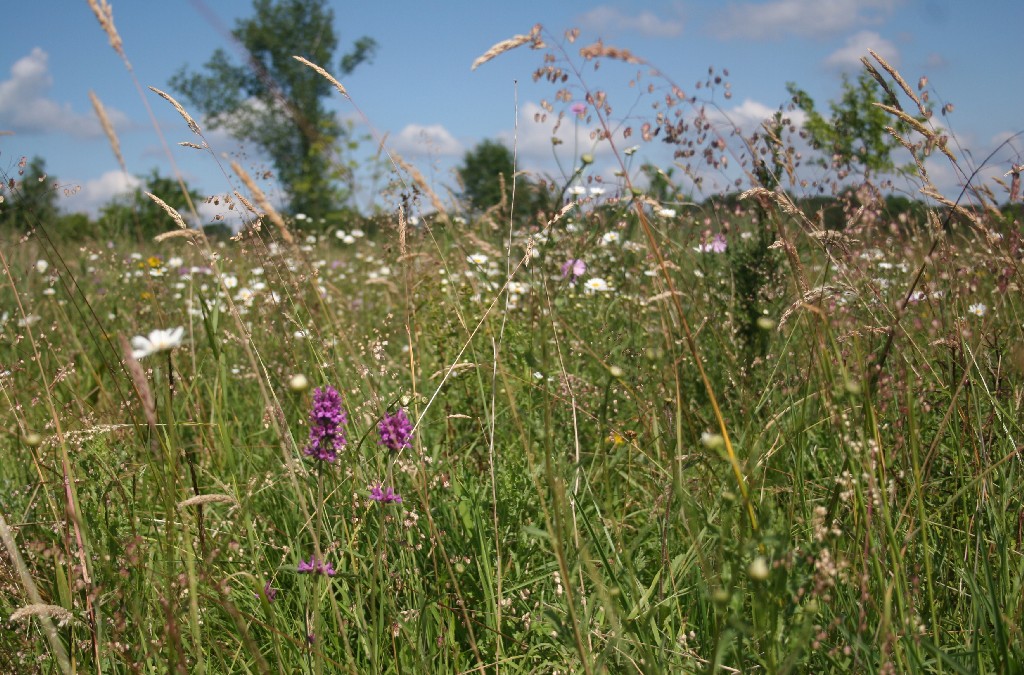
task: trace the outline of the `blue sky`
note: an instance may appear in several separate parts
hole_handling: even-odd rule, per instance
[[[512,2],[411,2],[331,3],[343,47],[365,34],[379,42],[376,60],[342,81],[365,120],[340,96],[330,102],[342,117],[355,119],[361,135],[371,129],[422,171],[441,190],[455,185],[449,173],[465,151],[486,137],[516,142],[522,168],[558,175],[550,144],[552,115],[544,125],[533,121],[543,99],[564,110],[568,104],[554,101],[555,87],[530,77],[541,64],[541,53],[521,48],[471,71],[470,64],[493,44],[542,23],[552,45],[572,26],[581,30],[577,43],[567,46],[576,63],[578,48],[596,39],[635,52],[689,93],[710,95],[694,89],[711,68],[729,70],[731,99],[721,89],[709,97],[738,125],[746,129],[787,101],[786,81],[796,82],[822,106],[839,93],[841,72],[858,73],[858,59],[872,47],[897,66],[912,85],[927,74],[936,102],[954,104],[954,112],[941,122],[979,162],[1004,138],[1024,129],[1024,80],[1020,73],[1020,31],[1024,21],[1024,4],[1017,0],[990,0],[973,4],[956,0],[771,0],[720,2],[691,0],[590,2],[519,0]],[[11,3],[4,11],[4,36],[0,62],[0,131],[14,132],[0,137],[0,169],[12,176],[21,157],[39,155],[68,191],[60,199],[65,210],[92,210],[132,182],[121,171],[93,113],[88,94],[92,89],[104,104],[115,125],[130,174],[171,173],[171,165],[124,64],[111,47],[85,0]],[[200,68],[217,46],[225,47],[236,18],[250,15],[251,0],[110,0],[127,56],[141,85],[169,89],[168,78],[182,66]],[[173,144],[193,139],[178,114],[147,90],[146,94],[183,176],[203,194],[221,194],[235,187],[209,156]],[[626,84],[638,67],[606,62],[598,73],[587,71],[587,80],[606,90],[616,116],[649,114],[651,98],[641,96]],[[243,165],[260,166],[258,154],[211,130],[209,142],[220,153],[244,152]],[[986,175],[1000,175],[1024,155],[1024,140],[1000,151]],[[956,184],[953,171],[935,162],[933,178],[945,190]],[[599,152],[593,170],[609,177],[613,169],[609,154]],[[584,124],[575,124],[579,153],[590,150]],[[573,166],[571,137],[559,150],[564,166]],[[640,151],[664,162],[664,150],[653,146]],[[373,198],[368,184],[359,198],[364,204]]]

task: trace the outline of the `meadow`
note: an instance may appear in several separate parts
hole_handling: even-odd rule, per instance
[[[168,223],[157,241],[64,241],[41,221],[28,233],[3,235],[0,332],[0,672],[583,672],[1019,672],[1024,666],[1022,419],[1024,359],[1020,221],[998,183],[944,196],[928,191],[920,214],[894,214],[884,190],[805,162],[770,125],[744,136],[696,123],[686,128],[653,119],[708,174],[737,170],[736,190],[718,199],[661,199],[639,182],[625,146],[619,176],[595,176],[587,157],[569,158],[575,170],[558,181],[553,208],[522,213],[514,200],[471,214],[437,196],[405,163],[396,163],[393,189],[419,208],[416,218],[397,206],[373,228],[338,222],[309,230],[301,217],[237,196],[250,224],[229,240]],[[832,226],[794,201],[804,176],[816,186],[837,185]],[[959,161],[927,123],[904,138],[916,161],[932,150]],[[915,92],[877,63],[880,76],[910,108]],[[588,91],[592,126],[608,128],[599,92]],[[632,56],[602,46],[581,58],[630,63]]]

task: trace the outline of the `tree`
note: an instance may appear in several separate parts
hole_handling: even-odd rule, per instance
[[[0,206],[0,228],[9,229],[19,232],[27,232],[39,224],[46,226],[55,223],[58,215],[58,196],[55,177],[46,175],[45,160],[38,156],[28,160],[23,158],[19,164],[17,178],[4,176],[5,180],[0,192],[4,199]]]
[[[465,153],[461,166],[457,170],[464,189],[463,195],[474,209],[482,211],[498,205],[502,200],[502,179],[504,183],[506,201],[510,200],[514,169],[514,159],[511,150],[502,143],[492,140],[484,140]]]
[[[831,118],[827,119],[816,111],[813,99],[793,83],[788,83],[787,88],[795,104],[806,113],[807,117],[804,127],[814,147],[828,154],[840,167],[848,172],[859,168],[865,176],[891,171],[896,168],[891,157],[892,152],[899,144],[885,128],[891,126],[901,129],[886,112],[872,104],[882,99],[883,91],[877,82],[867,73],[861,73],[854,81],[843,75],[842,93],[839,100],[830,103]]]
[[[303,212],[316,221],[341,205],[347,197],[337,183],[347,169],[332,159],[349,132],[327,108],[325,102],[336,90],[326,79],[292,57],[298,55],[329,70],[335,62],[338,39],[333,26],[334,15],[325,0],[253,0],[254,17],[238,20],[232,34],[247,54],[248,62],[242,65],[232,63],[225,51],[217,48],[205,66],[205,73],[188,73],[184,68],[171,78],[171,85],[205,116],[210,127],[226,129],[236,137],[253,143],[270,157],[292,213]],[[355,41],[352,51],[337,60],[338,76],[348,75],[375,53],[377,43],[365,35]]]

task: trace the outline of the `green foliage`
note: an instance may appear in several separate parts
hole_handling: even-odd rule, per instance
[[[813,146],[828,156],[820,161],[827,166],[835,165],[847,171],[861,171],[865,177],[891,171],[896,168],[891,156],[898,143],[885,128],[894,125],[894,121],[888,113],[873,104],[882,100],[883,89],[868,73],[862,73],[852,81],[845,73],[842,80],[842,92],[839,99],[828,104],[832,115],[826,119],[816,108],[814,100],[794,83],[788,83],[787,88],[795,104],[806,113],[807,119],[804,125]]]
[[[484,211],[503,202],[508,203],[511,198],[512,178],[515,171],[513,153],[506,145],[498,141],[488,139],[479,143],[472,149],[466,152],[460,165],[457,170],[463,187],[463,196],[475,210]]]
[[[0,228],[20,233],[27,232],[40,224],[45,226],[54,224],[58,217],[58,195],[56,178],[47,174],[45,168],[45,160],[34,156],[31,160],[23,159],[18,168],[17,176],[5,177],[5,183],[0,190],[4,200],[0,205]]]
[[[293,58],[296,54],[330,71],[337,62],[338,77],[347,75],[372,57],[378,44],[369,36],[357,39],[351,52],[336,59],[338,40],[333,26],[334,14],[325,0],[253,0],[254,17],[239,20],[232,34],[248,52],[249,62],[240,65],[232,62],[225,50],[216,49],[201,74],[183,69],[171,79],[171,86],[182,93],[189,102],[207,118],[211,128],[225,128],[235,136],[253,143],[270,157],[276,170],[276,177],[288,197],[291,210],[318,219],[344,203],[348,195],[339,185],[351,168],[336,161],[349,131],[325,105],[336,89],[323,77]]]

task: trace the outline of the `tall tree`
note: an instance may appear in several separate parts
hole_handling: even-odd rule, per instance
[[[901,129],[904,125],[898,124],[885,111],[872,104],[883,101],[884,91],[868,73],[861,73],[855,80],[843,75],[842,92],[839,100],[829,103],[831,116],[827,119],[816,110],[814,101],[808,94],[792,83],[786,84],[795,104],[807,114],[805,127],[813,147],[831,156],[824,163],[834,162],[847,171],[860,170],[865,176],[890,171],[896,168],[891,156],[898,143],[885,128],[891,126]]]
[[[351,51],[335,61],[338,39],[333,26],[334,14],[325,0],[253,0],[254,16],[238,20],[232,34],[246,52],[247,63],[234,64],[223,49],[216,49],[202,73],[190,73],[184,68],[171,78],[171,85],[205,116],[210,127],[226,129],[236,137],[253,143],[269,156],[293,213],[301,212],[317,219],[339,207],[347,197],[338,181],[348,169],[331,157],[340,151],[348,130],[324,104],[335,90],[325,78],[292,58],[297,54],[344,77],[373,56],[377,45],[373,39],[365,36],[356,40]]]

